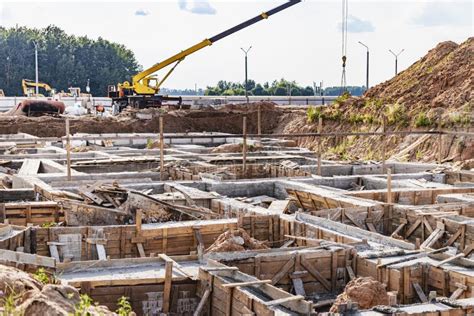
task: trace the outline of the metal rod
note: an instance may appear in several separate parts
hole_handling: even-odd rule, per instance
[[[247,130],[246,121],[247,117],[245,115],[243,118],[243,146],[242,150],[243,156],[243,174],[246,175],[246,164],[247,146]]]
[[[334,132],[312,133],[276,134],[247,134],[247,138],[256,138],[260,137],[271,138],[289,138],[312,137],[322,137],[345,136],[373,136],[396,135],[436,135],[440,134],[470,137],[474,137],[474,133],[470,132],[433,131],[387,131],[386,133],[380,132]],[[191,139],[214,138],[243,137],[243,134],[218,134],[212,135],[208,134],[198,135],[192,135],[180,134],[170,135],[171,134],[164,136],[164,139]],[[123,135],[118,135],[116,136],[72,136],[70,140],[107,140],[140,139],[146,138],[146,136],[139,136],[135,135],[131,136]],[[8,141],[20,143],[37,142],[50,142],[61,141],[65,139],[65,137],[39,137],[37,138],[9,138]]]
[[[70,122],[68,118],[66,120],[66,150],[67,170],[67,180],[70,181],[72,180],[71,171],[71,154],[70,135]]]
[[[320,137],[318,137],[318,152],[317,154],[318,158],[317,173],[320,177],[322,174],[321,168],[322,146],[322,138]],[[322,132],[322,117],[320,116],[318,120],[318,133],[321,134]]]
[[[160,180],[163,181],[164,179],[164,143],[163,124],[163,118],[161,115],[159,118],[160,142]]]

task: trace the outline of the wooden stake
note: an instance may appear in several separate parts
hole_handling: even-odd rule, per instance
[[[257,132],[260,137],[261,133],[261,106],[260,104],[258,105],[257,120],[258,120],[257,125]]]
[[[165,265],[165,280],[163,294],[163,309],[162,309],[165,314],[169,313],[171,294],[172,281],[173,267],[173,261],[166,260]]]
[[[321,154],[322,148],[322,138],[320,135],[318,141],[318,149],[317,147],[318,152],[317,154],[318,158],[317,173],[320,177],[322,175],[321,168],[321,160],[322,152]],[[322,133],[322,117],[320,116],[318,120],[318,132],[319,134]]]
[[[386,168],[386,152],[387,130],[387,119],[384,115],[383,120],[383,131],[384,135],[382,137],[382,172],[385,172]]]
[[[138,236],[141,232],[142,226],[142,210],[140,209],[139,208],[136,212],[136,221],[135,219],[136,225],[137,234]]]
[[[66,141],[67,161],[67,180],[70,181],[72,180],[71,173],[71,156],[70,149],[71,151],[70,138],[70,123],[68,117],[66,120]]]
[[[391,205],[393,201],[392,198],[392,183],[391,168],[387,168],[387,204]]]
[[[163,118],[161,115],[159,118],[160,142],[160,180],[163,181],[164,179],[164,145],[163,126]]]
[[[441,164],[442,162],[442,135],[441,131],[442,127],[442,119],[441,112],[438,121],[438,133],[439,131],[438,138],[438,163]]]
[[[242,148],[243,154],[243,174],[246,175],[246,165],[247,147],[247,135],[246,116],[244,116],[243,119],[243,150]]]

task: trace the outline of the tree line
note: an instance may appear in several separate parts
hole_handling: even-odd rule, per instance
[[[257,83],[253,80],[247,80],[247,90],[249,95],[258,96],[304,96],[325,95],[337,96],[342,94],[343,90],[341,87],[327,87],[322,89],[318,86],[314,87],[310,86],[302,86],[296,83],[296,81],[289,81],[285,79],[274,80],[271,84],[268,82],[262,83]],[[216,86],[209,86],[205,89],[204,94],[210,96],[216,95],[237,96],[241,96],[245,95],[245,82],[242,83],[220,80]],[[366,88],[362,86],[349,86],[344,89],[352,95],[357,96],[362,95]]]
[[[75,36],[66,34],[63,30],[55,26],[49,26],[43,29],[32,29],[24,27],[5,28],[0,26],[0,89],[3,89],[6,95],[14,95],[19,96],[23,94],[21,84],[22,79],[35,80],[35,43],[38,50],[39,81],[46,83],[58,91],[67,91],[69,87],[79,87],[84,91],[88,80],[92,95],[100,96],[107,95],[107,87],[129,79],[141,69],[132,51],[122,45],[108,41],[99,37],[96,41],[83,36]]]

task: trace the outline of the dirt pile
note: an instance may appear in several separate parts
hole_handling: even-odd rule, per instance
[[[226,111],[257,111],[259,105],[262,112],[263,111],[272,111],[276,109],[276,103],[267,101],[262,101],[260,102],[254,102],[247,104],[248,103],[228,104],[224,105],[223,110]]]
[[[216,240],[206,251],[206,253],[217,252],[245,251],[246,250],[268,249],[268,247],[262,242],[250,237],[246,231],[240,228],[237,230],[230,230],[220,235]]]
[[[346,286],[343,293],[339,295],[330,310],[330,312],[337,313],[339,305],[346,303],[350,301],[358,304],[359,309],[369,309],[378,305],[388,305],[388,296],[383,284],[370,277],[360,277],[349,282]]]
[[[211,151],[211,153],[239,153],[243,151],[243,144],[239,143],[237,144],[224,144],[214,148]],[[252,152],[257,151],[262,149],[262,146],[259,144],[255,145],[247,145],[247,150],[248,152]]]
[[[211,110],[174,110],[164,113],[164,133],[210,132],[222,132],[236,134],[242,133],[243,117],[247,115],[247,133],[257,133],[257,109],[251,104],[252,109],[247,111]],[[155,116],[150,119],[141,119],[131,116],[105,117],[87,117],[70,117],[70,129],[72,134],[81,133],[159,133],[159,116]],[[13,134],[21,132],[41,137],[60,137],[65,135],[65,119],[47,116],[39,117],[9,116],[0,116],[0,134]],[[262,109],[262,133],[271,133],[278,123],[283,110],[278,109],[270,110]]]
[[[311,108],[305,113],[292,113],[293,117],[283,115],[278,129],[285,133],[317,132],[318,117],[323,117],[323,132],[382,132],[384,120],[388,130],[430,130],[438,127],[439,122],[442,122],[442,127],[451,130],[468,131],[472,129],[474,120],[473,98],[474,70],[472,57],[474,52],[474,38],[470,38],[460,45],[452,42],[441,42],[425,56],[397,76],[368,90],[362,97],[341,96],[331,106],[324,108]],[[326,138],[323,143],[324,158],[331,158],[353,160],[382,160],[381,136],[359,138],[355,137],[342,137]],[[413,135],[402,137],[397,135],[387,137],[387,152],[388,156],[398,153],[394,158],[401,161],[409,160],[430,161],[436,160],[439,147],[436,136]],[[445,135],[442,142],[441,155],[444,161],[466,160],[474,157],[474,139],[466,137],[455,137],[451,135]],[[301,138],[298,143],[302,146],[316,150],[317,138]]]
[[[75,314],[79,307],[81,299],[79,292],[73,287],[67,285],[43,284],[27,273],[12,267],[0,265],[0,290],[3,296],[0,302],[0,313],[3,315],[18,314],[31,315],[68,315]],[[84,314],[93,315],[115,315],[104,306],[84,306],[81,310]]]

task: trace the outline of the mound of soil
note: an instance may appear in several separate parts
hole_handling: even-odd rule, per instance
[[[350,301],[358,304],[359,309],[369,309],[378,305],[388,305],[388,296],[384,285],[381,283],[370,277],[360,277],[349,282],[346,286],[343,293],[339,295],[330,310],[330,312],[335,313],[338,311],[338,306]]]
[[[183,110],[170,111],[164,114],[164,133],[206,132],[221,132],[237,134],[242,133],[243,117],[247,115],[247,133],[257,133],[257,109],[255,107],[247,111]],[[89,117],[70,118],[70,129],[72,134],[79,133],[159,133],[159,116],[144,120],[129,116],[105,117]],[[21,132],[41,137],[61,137],[65,135],[65,119],[47,116],[39,117],[9,116],[0,116],[0,134],[13,134]],[[278,109],[269,110],[262,109],[262,133],[271,133],[278,124],[282,111]]]
[[[277,129],[287,133],[317,132],[318,117],[323,116],[323,132],[341,131],[381,132],[384,119],[386,120],[388,130],[432,129],[437,128],[438,122],[442,121],[442,127],[454,131],[471,131],[474,124],[473,94],[474,76],[473,57],[474,49],[474,38],[470,38],[460,45],[453,42],[442,42],[421,59],[395,77],[370,89],[361,97],[339,97],[333,105],[325,108],[313,108],[308,113],[296,112],[283,118]],[[359,138],[353,137],[325,138],[323,145],[323,158],[353,160],[381,160],[381,136]],[[404,161],[434,161],[438,156],[439,145],[436,136],[429,137],[420,135],[398,136],[387,137],[387,155],[395,155],[394,159]],[[443,161],[456,161],[474,158],[474,139],[462,136],[444,135],[441,150]],[[300,138],[297,144],[314,150],[317,145],[317,138]]]
[[[219,252],[244,251],[247,250],[268,249],[268,247],[262,242],[250,237],[246,231],[240,228],[237,230],[231,230],[227,231],[219,236],[213,244],[205,251],[206,253]]]
[[[228,111],[256,111],[259,105],[262,112],[263,110],[270,111],[277,109],[276,108],[276,103],[272,102],[264,101],[260,101],[262,102],[253,102],[248,104],[246,103],[232,104],[228,104],[224,105],[223,110]]]
[[[76,306],[78,306],[80,301],[80,295],[77,289],[71,286],[65,285],[48,284],[44,285],[36,280],[28,274],[16,268],[0,265],[0,289],[4,299],[0,300],[0,314],[10,315],[12,306],[7,306],[3,305],[6,301],[8,297],[13,297],[14,301],[15,314],[34,315],[74,315],[76,311]],[[91,315],[116,315],[103,306],[96,306],[92,305],[84,311],[84,314]]]

